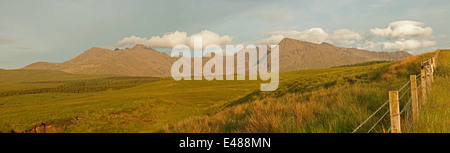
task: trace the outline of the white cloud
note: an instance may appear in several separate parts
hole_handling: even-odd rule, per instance
[[[329,42],[330,42],[337,45],[349,45],[354,44],[357,40],[361,40],[362,38],[362,37],[359,33],[351,31],[347,29],[340,29],[335,31],[327,38]]]
[[[408,38],[416,36],[420,36],[423,37],[427,36],[431,36],[432,32],[433,31],[431,27],[423,27],[425,24],[421,22],[413,21],[398,21],[390,23],[386,28],[383,29],[377,28],[370,29],[370,31],[373,35],[382,37],[391,38]]]
[[[382,42],[380,43],[380,47],[385,50],[392,50],[390,49],[399,50],[411,50],[415,49],[431,47],[435,45],[436,45],[436,43],[435,41],[423,40],[414,40],[410,39],[412,40],[398,40],[394,42]]]
[[[404,20],[406,21],[401,21],[391,22],[387,27],[383,29],[377,28],[370,29],[372,36],[381,37],[388,41],[382,40],[378,42],[374,42],[366,40],[364,44],[360,44],[360,48],[369,49],[395,50],[411,50],[424,49],[435,46],[438,42],[430,40],[435,37],[431,35],[433,31],[431,27],[424,27],[425,23],[421,22],[413,21],[408,21]]]
[[[252,42],[250,43],[253,44],[267,44],[265,45],[272,44],[277,44],[284,38],[286,37],[283,35],[278,34],[276,35],[272,35],[268,38],[263,39]]]
[[[417,40],[411,39],[407,40],[403,39],[401,40],[391,41],[379,42],[367,41],[367,40],[358,47],[358,48],[362,49],[373,50],[377,49],[388,50],[413,50],[426,48],[435,46],[436,45],[436,41],[422,40]]]
[[[186,32],[175,31],[175,32],[168,33],[162,36],[154,36],[149,39],[144,37],[145,38],[134,36],[126,37],[119,41],[116,45],[116,47],[121,47],[139,44],[142,44],[149,47],[162,48],[171,48],[177,45],[186,45],[193,49],[193,45],[194,46],[193,42],[195,37],[200,37],[203,41],[203,47],[210,45],[222,45],[229,44],[233,41],[233,37],[227,35],[221,36],[219,34],[212,32],[208,30],[204,30],[199,33],[193,34],[189,37]]]
[[[302,31],[293,31],[295,30],[287,31],[274,31],[269,33],[269,38],[264,39],[253,42],[255,44],[276,44],[280,42],[284,37],[305,41],[316,43],[328,42],[333,44],[340,45],[349,45],[355,43],[356,40],[358,40],[362,39],[361,35],[358,33],[351,31],[347,29],[341,29],[337,30],[330,34],[329,34],[321,28],[313,28]]]
[[[142,44],[146,43],[147,39],[148,38],[135,37],[137,36],[131,35],[133,36],[123,38],[123,39],[118,42],[116,46],[121,47],[128,45]]]
[[[313,28],[302,31],[289,30],[268,32],[269,37],[264,39],[252,42],[254,44],[277,44],[284,38],[289,38],[316,43],[328,42],[335,45],[348,47],[355,46],[361,49],[374,50],[407,50],[411,51],[419,49],[422,50],[433,47],[438,43],[432,39],[439,37],[445,37],[444,35],[436,37],[432,36],[432,27],[424,27],[425,23],[414,21],[398,21],[390,23],[385,29],[375,28],[370,29],[370,35],[364,35],[367,37],[363,37],[364,34],[352,31],[348,29],[340,29],[336,30],[331,33],[328,33],[321,28]],[[375,37],[382,37],[380,38],[372,39]]]
[[[272,35],[282,35],[282,36],[296,39],[304,41],[307,41],[316,43],[320,43],[325,41],[328,36],[328,34],[321,28],[312,28],[302,31],[276,31],[269,33]]]
[[[356,48],[361,49],[373,50],[377,49],[379,45],[376,44],[372,41],[365,40],[364,43],[359,44],[359,47]]]
[[[346,29],[339,29],[329,33],[320,27],[312,28],[301,31],[291,30],[277,30],[267,33],[267,38],[243,44],[277,44],[284,38],[290,38],[309,42],[318,43],[327,42],[339,46],[349,47],[353,46],[357,46],[358,48],[370,50],[404,50],[413,51],[419,49],[423,50],[434,46],[438,43],[432,40],[437,37],[432,36],[432,27],[424,27],[425,23],[414,21],[398,21],[390,23],[385,29],[375,28],[369,29],[370,33],[369,37],[363,37],[364,33],[360,33]],[[177,45],[183,44],[193,48],[194,37],[201,37],[203,41],[203,48],[210,44],[219,45],[231,44],[233,37],[226,35],[222,35],[206,30],[189,36],[186,32],[177,31],[165,34],[161,36],[156,36],[149,38],[133,36],[123,38],[113,47],[123,47],[138,44],[142,44],[149,47],[162,48],[171,48]],[[382,38],[373,39],[373,36]]]

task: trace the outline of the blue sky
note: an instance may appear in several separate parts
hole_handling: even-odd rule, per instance
[[[449,48],[450,40],[449,15],[450,1],[444,0],[406,0],[402,1],[384,0],[344,0],[340,1],[332,0],[303,1],[285,0],[252,0],[248,1],[238,0],[221,1],[217,0],[196,0],[192,1],[182,0],[173,1],[169,0],[99,0],[95,1],[81,0],[66,1],[62,0],[1,0],[0,5],[0,68],[9,69],[20,68],[34,62],[42,61],[55,62],[63,62],[72,58],[92,47],[119,48],[129,47],[137,43],[141,43],[162,50],[167,50],[175,43],[186,43],[193,35],[210,38],[212,44],[216,43],[220,45],[229,44],[253,43],[258,44],[272,44],[284,37],[292,37],[297,39],[319,43],[323,41],[332,43],[339,46],[360,48],[378,51],[385,51],[405,50],[415,54],[431,51],[437,48]]]

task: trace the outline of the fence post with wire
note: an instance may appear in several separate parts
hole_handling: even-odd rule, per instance
[[[430,93],[431,85],[434,81],[433,75],[434,69],[437,64],[436,60],[439,54],[440,50],[437,50],[435,54],[432,58],[429,58],[425,61],[421,62],[421,73],[417,75],[410,75],[410,81],[403,85],[399,90],[395,91],[389,91],[389,99],[384,103],[373,113],[351,132],[354,133],[361,129],[365,124],[386,106],[388,105],[389,107],[385,112],[375,123],[370,129],[365,132],[369,133],[374,130],[377,125],[390,113],[390,125],[388,130],[382,132],[390,133],[417,132],[419,124],[419,114],[420,110],[426,105],[426,99],[427,93]],[[409,91],[410,95],[409,100],[403,99],[406,103],[400,111],[400,102],[405,96]],[[420,78],[420,83],[418,86],[418,78]],[[405,88],[409,85],[409,90]]]
[[[411,102],[412,102],[411,106],[412,110],[413,122],[414,125],[418,125],[419,115],[418,95],[417,86],[416,75],[410,75],[411,89]],[[413,128],[415,129],[418,127],[416,126]]]

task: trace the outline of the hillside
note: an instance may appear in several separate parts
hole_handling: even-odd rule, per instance
[[[42,69],[61,70],[68,73],[87,74],[111,74],[135,76],[152,76],[159,77],[170,76],[170,72],[171,66],[175,59],[164,53],[159,52],[151,48],[148,48],[142,45],[137,45],[130,49],[119,50],[117,51],[99,48],[91,48],[73,59],[70,60],[63,63],[53,63],[41,62],[30,64],[22,69]]]
[[[206,116],[226,109],[230,106],[250,102],[253,96],[259,97],[258,92],[262,81],[245,80],[241,81],[208,81],[204,80],[198,81],[175,81],[169,78],[138,85],[134,87],[86,92],[67,92],[63,90],[50,91],[35,89],[45,83],[36,83],[30,95],[30,89],[15,89],[10,87],[6,90],[25,92],[17,95],[0,97],[0,132],[8,132],[12,130],[19,132],[25,132],[44,122],[47,126],[46,132],[162,132],[166,126],[196,116]],[[283,89],[298,89],[313,90],[334,81],[346,84],[345,77],[363,76],[377,69],[384,67],[387,63],[362,67],[353,67],[313,70],[309,70],[281,73],[280,80],[282,84],[279,94],[290,92]],[[47,88],[65,89],[60,87],[68,87],[78,89],[91,88],[81,81],[63,83],[63,86],[53,86]],[[101,83],[108,86],[117,84],[108,79],[89,80],[85,82]]]
[[[434,72],[434,82],[432,87],[431,92],[427,98],[427,107],[424,108],[420,116],[420,127],[424,127],[418,132],[429,133],[449,133],[450,131],[450,77],[450,49],[440,51],[437,61],[437,66]]]
[[[99,48],[92,48],[72,59],[63,63],[57,63],[39,62],[31,64],[22,69],[42,69],[59,70],[70,73],[85,74],[111,74],[135,76],[169,77],[172,63],[179,58],[173,58],[168,55],[142,45],[137,45],[130,49],[125,49],[116,51]],[[347,48],[339,47],[329,44],[317,44],[286,38],[279,43],[280,53],[280,72],[286,72],[298,70],[328,68],[336,66],[360,63],[370,61],[396,61],[411,56],[409,53],[403,51],[393,52],[374,52],[352,48]],[[205,57],[203,61],[203,65],[211,58]],[[237,69],[236,63],[234,68]]]
[[[349,133],[376,110],[376,109],[388,99],[388,91],[397,90],[409,79],[409,74],[418,74],[420,69],[420,63],[428,58],[432,57],[435,53],[428,53],[420,55],[414,56],[397,62],[376,64],[368,66],[358,66],[321,69],[329,72],[324,76],[320,76],[320,69],[315,72],[309,70],[299,71],[295,71],[298,73],[305,73],[301,78],[290,72],[284,74],[290,74],[281,78],[285,78],[288,76],[297,78],[285,81],[275,93],[260,94],[256,92],[244,102],[240,102],[234,105],[229,105],[223,110],[213,115],[196,116],[168,126],[166,128],[166,132],[208,133],[213,132],[238,133],[242,132],[247,133],[259,133],[263,132],[272,133],[299,133]],[[384,119],[371,131],[380,133],[385,132],[390,125],[390,120]],[[374,69],[362,73],[362,75],[354,72],[338,72],[338,75],[334,70],[343,69],[353,68],[357,71],[364,71],[370,68]],[[442,117],[436,117],[433,116],[430,121],[423,123],[438,122],[434,125],[448,125],[445,123],[439,122]],[[437,116],[442,116],[449,113],[445,113],[446,109],[436,107],[435,109],[440,109],[441,113]],[[319,87],[313,88],[310,85],[316,83],[320,83]],[[370,126],[378,120],[371,120],[367,122]],[[366,126],[360,131],[367,131],[372,127]],[[445,94],[441,94],[439,101],[445,99]],[[406,105],[406,101],[403,100],[400,107],[402,108]],[[375,118],[380,118],[383,114],[377,114]],[[446,105],[443,100],[440,105]],[[450,60],[449,58],[443,59],[439,60]],[[387,107],[381,111],[386,111]]]
[[[285,72],[289,71],[309,69],[328,68],[336,66],[346,65],[365,62],[372,61],[395,61],[403,59],[412,55],[404,51],[390,52],[376,52],[351,48],[347,48],[339,47],[326,43],[318,44],[306,42],[288,38],[284,38],[279,44],[280,50],[280,71]]]
[[[387,97],[387,91],[400,88],[407,79],[409,74],[416,74],[420,66],[420,62],[433,54],[429,53],[419,56],[415,56],[396,62],[364,64],[352,66],[285,72],[280,74],[280,87],[274,92],[260,92],[259,87],[262,81],[205,81],[175,81],[170,78],[153,79],[136,77],[110,78],[87,78],[88,75],[69,75],[80,77],[61,82],[45,82],[21,83],[28,82],[30,78],[44,74],[44,70],[17,70],[16,76],[29,71],[36,72],[25,77],[16,77],[10,75],[9,79],[17,79],[12,83],[6,84],[1,93],[0,100],[0,132],[159,132],[349,132],[376,109]],[[55,74],[67,75],[67,73],[54,71]],[[381,126],[373,131],[378,132],[383,130]],[[42,123],[47,126],[43,129]]]

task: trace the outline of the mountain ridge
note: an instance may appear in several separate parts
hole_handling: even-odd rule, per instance
[[[365,62],[370,61],[384,60],[391,61],[396,61],[408,57],[413,56],[405,51],[387,52],[378,52],[359,49],[353,48],[348,48],[335,46],[331,44],[319,44],[297,40],[289,38],[285,38],[279,43],[280,55],[280,71],[284,72],[298,70],[310,69],[327,68],[335,66],[352,64]]]
[[[113,50],[95,47],[89,49],[72,59],[62,63],[37,62],[31,64],[21,69],[41,69],[60,70],[68,73],[83,74],[112,74],[134,76],[142,76],[165,77],[171,76],[171,66],[178,58],[170,57],[168,54],[160,52],[152,48],[137,44],[132,48]],[[309,69],[327,68],[331,67],[379,60],[396,61],[413,55],[404,51],[390,52],[377,52],[352,48],[339,47],[328,43],[319,44],[297,40],[289,38],[285,38],[278,44],[279,50],[280,68],[280,72],[284,72]],[[204,57],[203,64],[205,64],[211,57]],[[235,70],[237,69],[235,63]]]

